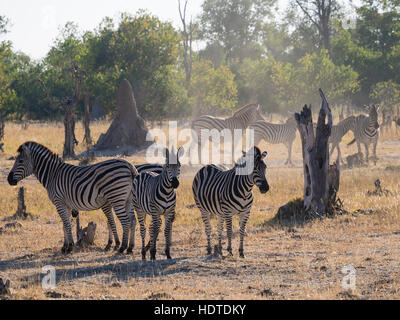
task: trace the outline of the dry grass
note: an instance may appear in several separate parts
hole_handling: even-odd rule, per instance
[[[374,210],[369,214],[355,213],[328,219],[314,221],[305,225],[292,228],[282,227],[271,222],[279,207],[302,194],[303,178],[301,164],[301,149],[298,136],[293,149],[295,168],[282,167],[287,154],[284,145],[261,146],[269,151],[267,177],[272,190],[265,196],[255,190],[255,200],[248,225],[248,236],[245,240],[246,259],[238,259],[238,220],[234,220],[234,258],[210,258],[206,256],[204,228],[198,210],[191,207],[194,203],[191,188],[194,170],[186,167],[182,170],[181,185],[178,190],[177,213],[173,234],[172,261],[165,261],[163,232],[159,237],[157,262],[140,261],[140,244],[138,232],[133,256],[102,252],[108,237],[105,216],[99,211],[81,213],[81,225],[92,221],[97,222],[96,245],[86,251],[77,251],[67,257],[60,253],[63,240],[61,222],[43,187],[33,178],[28,178],[19,185],[25,185],[27,210],[36,217],[31,221],[20,221],[24,228],[3,232],[0,236],[0,277],[11,279],[11,299],[47,299],[52,297],[40,286],[41,268],[46,265],[54,265],[57,272],[57,293],[63,299],[145,299],[154,294],[161,294],[174,299],[370,299],[400,299],[400,265],[399,186],[400,170],[384,170],[389,166],[400,169],[399,138],[394,130],[378,144],[378,165],[365,168],[342,171],[340,196],[344,201],[345,208],[351,212],[360,209]],[[18,125],[6,124],[5,154],[0,154],[0,220],[16,212],[18,187],[10,187],[5,179],[14,161],[8,160],[23,141],[34,140],[43,143],[58,153],[62,153],[63,127],[56,124],[32,125],[25,131]],[[341,282],[344,276],[340,270],[350,264],[356,269],[356,290],[350,294],[342,289]],[[389,197],[367,197],[367,190],[372,190],[374,181],[379,177],[384,187],[395,193]],[[108,123],[102,122],[92,125],[92,133],[95,139],[108,128]],[[356,146],[347,147],[342,143],[342,152],[346,155],[356,152]],[[145,161],[142,155],[125,158],[133,164]],[[77,139],[82,142],[83,127],[77,124]],[[352,134],[345,137],[345,143],[352,139]],[[77,151],[85,150],[85,146],[78,146]]]

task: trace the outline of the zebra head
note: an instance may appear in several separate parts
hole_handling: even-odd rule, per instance
[[[178,188],[179,184],[179,180],[178,180],[180,173],[181,164],[179,160],[179,159],[184,153],[184,148],[180,146],[177,153],[174,152],[174,147],[171,152],[172,153],[170,153],[168,148],[165,149],[166,155],[166,161],[163,170],[167,176],[168,181],[171,181],[172,186],[174,189]]]
[[[264,159],[267,154],[267,150],[262,153],[258,147],[253,147],[255,148],[250,149],[247,153],[243,152],[243,158],[242,165],[247,165],[245,164],[253,162],[253,166],[252,170],[249,175],[252,177],[253,182],[259,189],[262,194],[268,193],[269,189],[269,185],[267,181],[265,173],[266,173],[266,165]],[[249,157],[254,157],[252,161],[248,162]],[[241,166],[240,162],[237,163]]]
[[[20,181],[27,177],[33,173],[34,167],[31,156],[31,152],[25,142],[19,148],[17,152],[19,153],[15,160],[15,162],[8,176],[8,181],[10,185],[15,186]]]
[[[369,120],[368,129],[369,127],[371,131],[375,131],[375,130],[379,129],[378,116],[378,114],[379,106],[373,105],[371,106],[366,106],[367,109],[369,114]]]

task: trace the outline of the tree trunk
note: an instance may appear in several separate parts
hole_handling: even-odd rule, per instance
[[[5,124],[4,120],[2,116],[0,116],[0,140],[1,142],[4,138],[5,130]]]
[[[331,133],[332,123],[332,115],[327,101],[321,89],[320,94],[323,100],[320,111],[316,131],[316,135],[314,135],[312,115],[311,108],[305,105],[300,114],[296,113],[295,116],[302,143],[304,179],[304,208],[318,215],[323,215],[327,210],[329,199],[329,188],[328,173],[329,163],[328,140]],[[328,120],[328,124],[324,124],[326,116]]]
[[[65,133],[65,137],[63,153],[63,158],[66,159],[75,159],[76,157],[74,149],[74,146],[78,144],[76,139],[75,136],[75,119],[73,110],[73,106],[72,104],[68,104],[64,109],[65,113],[64,123]]]
[[[84,95],[84,104],[85,112],[84,127],[85,133],[84,137],[84,141],[88,146],[92,145],[92,142],[90,130],[90,112],[89,95],[87,89]]]

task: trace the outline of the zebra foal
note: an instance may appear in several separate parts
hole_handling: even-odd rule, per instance
[[[136,211],[138,220],[140,224],[140,230],[142,241],[142,259],[145,260],[147,251],[150,249],[150,256],[151,260],[156,260],[156,243],[161,224],[161,215],[164,215],[165,223],[165,230],[164,230],[166,245],[165,252],[167,259],[171,259],[170,250],[172,231],[172,224],[175,217],[176,195],[175,190],[179,185],[179,178],[181,165],[179,159],[184,154],[184,150],[181,146],[175,154],[173,149],[170,154],[168,149],[165,149],[166,155],[166,160],[162,172],[158,175],[151,172],[143,172],[136,177],[133,182],[133,204]],[[146,234],[145,221],[146,214],[150,215],[152,219],[149,230],[150,236],[150,240],[145,247],[145,238]]]
[[[331,144],[331,149],[329,153],[329,157],[330,155],[331,157],[336,147],[338,152],[338,156],[341,162],[343,162],[341,155],[340,145],[339,145],[344,135],[346,135],[348,131],[353,131],[354,134],[355,122],[355,116],[350,116],[341,121],[336,125],[332,126],[330,138],[329,136],[329,144]]]
[[[135,167],[123,160],[118,159],[101,162],[90,166],[80,167],[65,163],[61,158],[44,146],[35,142],[26,142],[19,147],[17,156],[13,167],[8,176],[9,185],[15,185],[23,179],[33,174],[46,189],[50,199],[55,206],[63,224],[64,238],[63,253],[70,253],[74,245],[71,229],[70,215],[72,210],[77,211],[87,211],[96,210],[101,208],[106,215],[110,213],[113,208],[122,225],[123,231],[122,245],[119,250],[121,254],[127,247],[130,227],[134,230],[136,222],[134,215],[130,214],[132,205],[132,181],[138,173]],[[129,252],[133,248],[128,248]]]
[[[360,115],[355,118],[354,131],[354,139],[347,145],[349,146],[357,142],[358,153],[361,153],[361,143],[364,144],[366,154],[365,159],[368,164],[369,158],[369,145],[372,144],[373,146],[374,164],[376,165],[377,156],[376,155],[376,149],[378,141],[379,136],[379,132],[378,113],[379,107],[374,105],[372,106],[365,106],[369,112],[368,116],[364,115]]]
[[[114,250],[118,250],[119,246],[120,246],[120,242],[115,222],[112,210],[108,208],[103,211],[107,219],[107,225],[109,233],[108,242],[104,250],[109,251],[113,243],[113,239],[114,237],[115,245]],[[156,174],[160,174],[162,172],[163,166],[156,164],[147,163],[145,164],[135,165],[139,175],[142,172],[152,172]],[[128,253],[131,253],[134,245],[134,229],[133,230],[130,237]],[[77,219],[79,212],[75,210],[72,210],[72,216]],[[134,226],[133,224],[131,228],[135,228],[136,224],[135,225],[136,220],[133,220]],[[134,215],[134,212],[129,213]],[[132,208],[133,210],[133,205]]]
[[[222,170],[214,165],[208,165],[199,170],[196,175],[193,182],[192,189],[194,196],[195,202],[201,213],[202,219],[205,225],[205,231],[207,238],[207,253],[211,255],[211,232],[210,215],[215,214],[218,219],[218,250],[222,254],[222,235],[224,222],[226,222],[228,245],[227,250],[232,256],[232,219],[233,215],[238,214],[240,218],[240,238],[239,255],[244,258],[243,244],[244,240],[246,224],[249,218],[251,208],[253,201],[253,194],[252,189],[255,184],[263,194],[269,191],[269,186],[265,175],[266,167],[264,160],[267,154],[266,150],[263,154],[257,146],[248,151],[231,170]]]

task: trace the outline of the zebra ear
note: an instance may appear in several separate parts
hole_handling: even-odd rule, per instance
[[[23,144],[22,146],[21,144],[21,148],[24,153],[29,157],[30,157],[30,150],[26,147],[27,146]]]
[[[164,150],[165,152],[166,162],[168,165],[169,161],[169,150],[170,149],[166,148]]]
[[[185,151],[184,148],[185,147],[180,147],[178,150],[177,155],[177,159],[178,159],[183,156]]]
[[[245,157],[246,157],[246,152],[242,150],[242,156]]]

